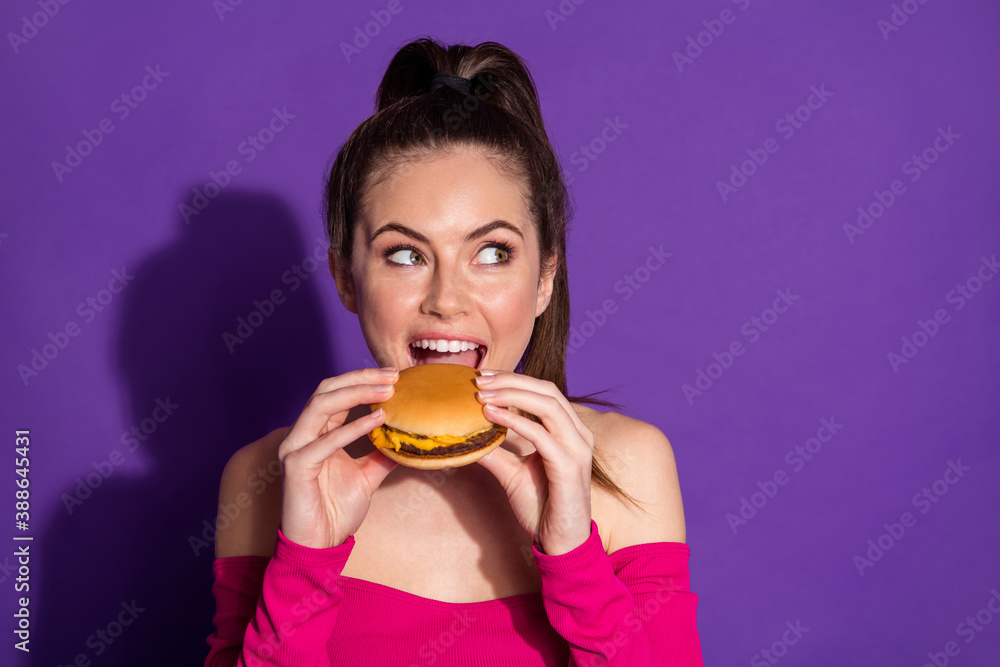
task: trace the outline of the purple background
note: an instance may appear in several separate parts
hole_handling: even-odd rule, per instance
[[[767,664],[758,653],[776,644],[783,665],[921,665],[952,640],[960,650],[951,665],[992,665],[1000,651],[1000,620],[983,608],[1000,587],[997,452],[1000,283],[981,262],[1000,253],[996,177],[1000,10],[989,2],[927,2],[885,39],[877,23],[894,13],[891,2],[564,2],[565,19],[549,24],[559,2],[457,3],[403,0],[398,15],[385,14],[386,2],[242,3],[220,17],[209,0],[166,3],[69,3],[16,49],[9,38],[40,5],[18,0],[0,8],[0,26],[8,36],[0,70],[4,167],[0,263],[3,280],[3,480],[0,562],[4,664],[63,665],[83,653],[97,665],[202,664],[212,626],[211,543],[196,554],[188,540],[215,519],[219,477],[231,452],[292,420],[321,379],[372,363],[355,318],[340,305],[330,273],[306,258],[324,253],[319,205],[324,167],[351,130],[370,114],[379,77],[398,46],[424,34],[450,42],[500,41],[527,60],[539,86],[544,114],[577,203],[569,257],[574,327],[581,337],[569,361],[570,391],[579,394],[611,387],[631,415],[655,424],[670,438],[678,463],[706,664]],[[12,648],[15,573],[12,535],[31,535],[31,659]],[[31,429],[30,530],[14,529],[13,430]],[[231,354],[222,337],[276,288],[288,299]],[[242,171],[187,225],[178,208],[232,159]],[[101,656],[87,638],[133,600],[145,610]],[[907,188],[864,233],[850,238],[844,228],[897,179]],[[62,499],[117,449],[123,461],[70,515]],[[52,170],[105,117],[115,129],[61,181]],[[779,148],[725,201],[716,188],[771,137]],[[27,384],[17,371],[72,321],[80,330]],[[285,107],[294,117],[251,162],[237,147]],[[905,511],[916,521],[862,576],[856,563]],[[903,164],[932,146],[940,127],[960,136],[915,183]],[[111,105],[158,65],[168,74],[124,120]],[[940,308],[949,320],[896,370],[888,359]],[[168,399],[179,407],[133,452],[120,438]],[[803,465],[785,456],[815,436],[824,418],[844,426]],[[123,268],[135,278],[98,313],[79,309]],[[340,48],[373,19],[372,11],[392,18],[348,63]],[[768,317],[778,289],[799,297],[754,341],[752,317]],[[691,61],[678,68],[674,55],[707,28],[724,28]],[[958,461],[969,469],[930,501],[913,500]],[[951,292],[977,274],[992,277],[960,308]],[[809,631],[783,654],[782,632],[797,621]],[[651,245],[673,255],[654,272],[643,269]],[[798,109],[804,121],[790,138],[775,123]],[[307,277],[295,290],[281,276],[305,260]],[[763,505],[743,524],[729,524],[745,500]],[[744,352],[724,368],[712,362],[738,340]],[[701,371],[716,378],[700,395],[684,396]],[[818,109],[805,108],[812,86],[832,93]],[[625,125],[610,144],[600,139],[607,118]],[[992,621],[976,632],[958,626],[977,612]]]

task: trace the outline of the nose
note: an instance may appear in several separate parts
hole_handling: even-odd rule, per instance
[[[443,318],[449,318],[470,313],[471,298],[461,271],[456,267],[449,266],[442,262],[437,262],[433,272],[421,308],[421,312]]]

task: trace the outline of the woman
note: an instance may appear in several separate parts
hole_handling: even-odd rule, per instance
[[[359,370],[323,380],[294,424],[237,451],[223,473],[219,504],[242,509],[217,536],[214,591],[218,605],[207,665],[702,665],[695,619],[697,596],[689,590],[683,507],[670,443],[657,428],[634,419],[585,407],[582,402],[611,405],[591,398],[567,399],[564,365],[570,312],[564,243],[569,204],[559,165],[544,130],[533,80],[519,57],[497,43],[446,47],[424,38],[402,47],[390,64],[377,93],[377,113],[359,126],[339,151],[329,174],[326,205],[331,269],[342,304],[357,315],[369,349],[381,368]],[[372,446],[366,434],[384,422],[384,413],[366,407],[390,397],[400,369],[423,363],[461,363],[481,369],[479,399],[488,420],[509,429],[504,444],[474,464],[432,473],[399,466]],[[256,472],[280,462],[283,477],[267,485]]]

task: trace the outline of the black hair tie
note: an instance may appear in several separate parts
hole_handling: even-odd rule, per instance
[[[442,86],[448,86],[466,95],[471,95],[471,88],[472,80],[448,73],[436,73],[431,81],[430,88],[431,92]]]

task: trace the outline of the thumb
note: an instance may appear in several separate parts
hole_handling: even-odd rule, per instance
[[[496,447],[493,451],[479,459],[477,463],[487,469],[500,483],[503,488],[507,489],[511,480],[522,464],[522,458],[512,452],[501,447]]]
[[[395,461],[385,456],[380,450],[376,449],[374,451],[364,456],[359,458],[361,475],[364,477],[372,492],[378,489],[386,476],[399,464]]]

